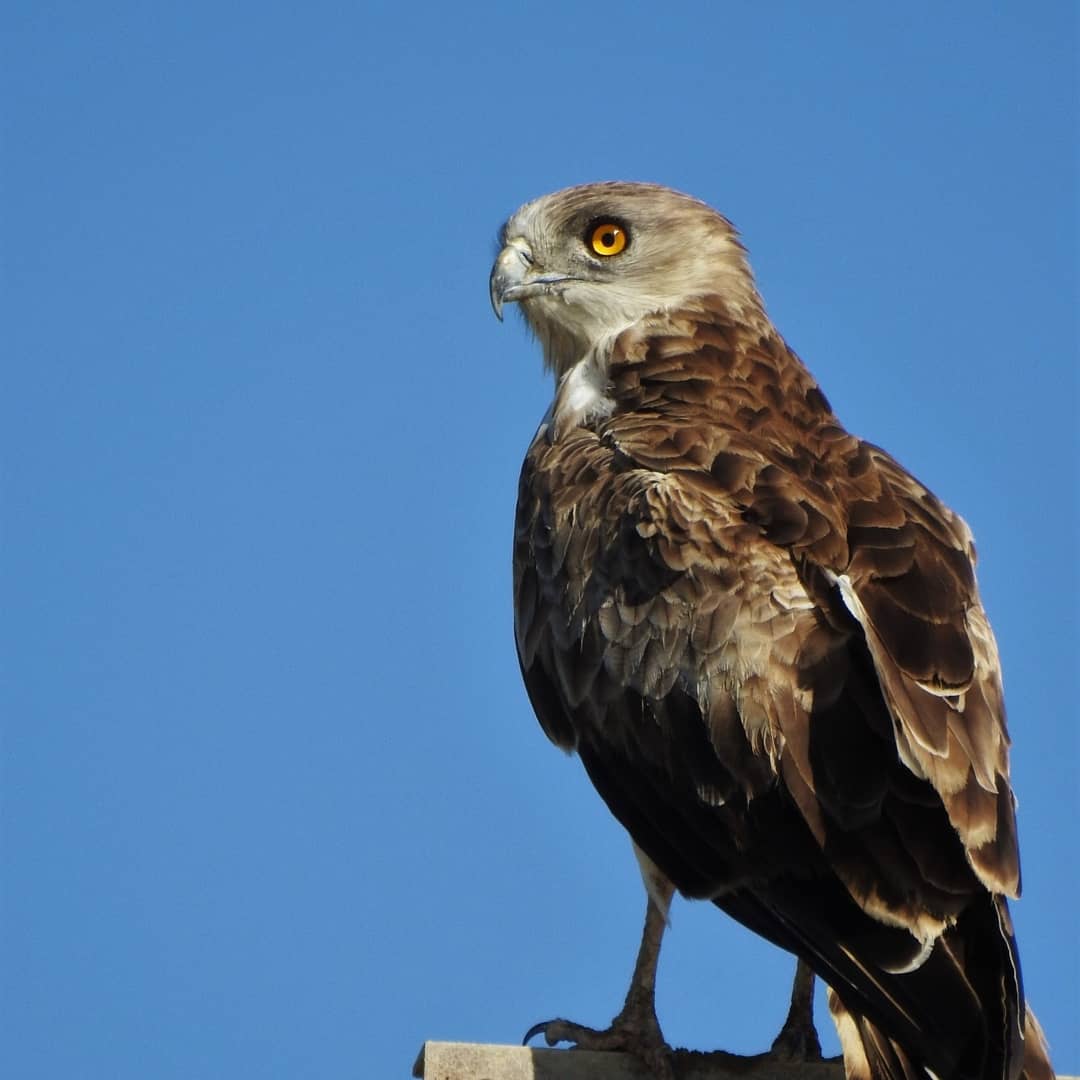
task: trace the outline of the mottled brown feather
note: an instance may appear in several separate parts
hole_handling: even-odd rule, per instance
[[[532,703],[551,740],[579,753],[597,789],[640,847],[686,895],[708,898],[769,939],[804,956],[832,985],[850,1072],[907,1079],[925,1065],[942,1077],[1016,1077],[1023,1056],[1024,1004],[1004,895],[1018,895],[1019,871],[1003,702],[996,648],[975,587],[973,543],[966,525],[883,451],[845,432],[809,373],[764,318],[716,293],[632,325],[613,340],[605,366],[609,408],[566,429],[549,419],[530,446],[521,475],[514,546],[515,621],[519,655]]]

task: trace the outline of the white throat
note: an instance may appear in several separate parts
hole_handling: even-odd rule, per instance
[[[584,357],[567,370],[558,383],[552,410],[552,420],[556,438],[561,433],[585,423],[591,419],[610,415],[614,408],[614,401],[610,396],[606,368],[599,358],[597,349],[589,351]]]

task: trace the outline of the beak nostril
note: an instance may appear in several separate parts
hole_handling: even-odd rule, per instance
[[[493,311],[501,322],[503,305],[550,292],[563,283],[573,280],[569,275],[557,272],[541,273],[542,265],[538,266],[535,256],[524,240],[515,238],[507,242],[498,255],[492,268],[489,284],[489,292]]]

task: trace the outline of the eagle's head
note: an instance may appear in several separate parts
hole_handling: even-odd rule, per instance
[[[689,307],[700,297],[718,298],[737,317],[763,311],[743,249],[731,224],[709,206],[691,197],[659,185],[611,182],[573,187],[538,198],[517,210],[500,231],[500,250],[490,276],[490,297],[496,314],[501,319],[503,304],[516,301],[543,347],[546,364],[560,376],[584,356],[648,315]]]

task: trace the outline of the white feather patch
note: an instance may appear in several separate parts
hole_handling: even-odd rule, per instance
[[[846,573],[838,575],[826,569],[825,573],[828,580],[839,588],[841,596],[845,605],[851,613],[862,626],[866,627],[868,622],[865,610],[858,597],[850,578]]]
[[[594,356],[590,354],[571,367],[560,381],[553,407],[553,417],[557,431],[561,432],[578,425],[593,417],[610,415],[615,405],[609,395],[606,375]]]
[[[908,964],[892,967],[884,966],[884,970],[888,971],[893,974],[908,974],[920,968],[927,960],[933,951],[937,938],[930,938],[922,943],[920,950]]]
[[[670,882],[651,859],[638,846],[635,842],[631,841],[635,855],[637,859],[643,883],[650,898],[657,909],[662,914],[666,926],[670,926],[670,905],[673,893],[673,887]]]

